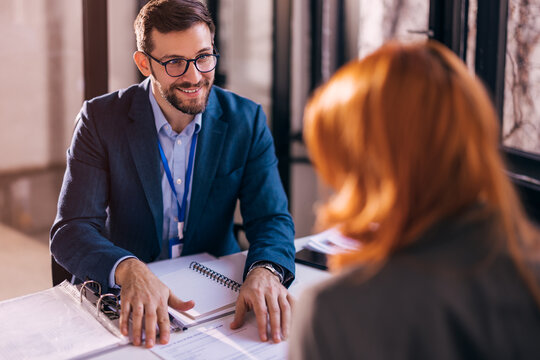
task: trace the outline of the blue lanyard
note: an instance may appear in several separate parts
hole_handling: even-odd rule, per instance
[[[182,224],[182,229],[185,221],[185,213],[187,201],[190,185],[191,175],[193,167],[194,153],[198,133],[196,131],[193,135],[190,150],[187,170],[186,171],[184,185],[184,192],[182,201],[181,206],[178,200],[178,196],[174,184],[170,168],[169,168],[167,160],[162,147],[158,138],[158,144],[161,158],[167,178],[171,188],[174,195],[177,200],[178,210],[178,222]],[[180,238],[183,234],[179,234]]]

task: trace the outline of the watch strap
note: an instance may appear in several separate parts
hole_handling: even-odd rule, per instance
[[[284,276],[282,268],[280,266],[268,261],[259,261],[254,263],[253,263],[250,267],[247,273],[247,276],[253,270],[257,268],[264,268],[266,269],[276,276],[277,276],[281,284],[283,284]]]

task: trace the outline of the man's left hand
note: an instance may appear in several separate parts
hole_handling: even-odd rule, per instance
[[[273,274],[265,268],[255,268],[249,273],[241,287],[238,299],[236,303],[236,312],[234,320],[230,325],[231,329],[237,329],[243,325],[246,312],[250,310],[254,311],[256,318],[259,335],[262,341],[267,341],[267,323],[269,318],[271,336],[274,343],[278,343],[283,339],[287,339],[289,333],[291,317],[291,313],[294,300],[285,287],[279,281],[277,276]]]

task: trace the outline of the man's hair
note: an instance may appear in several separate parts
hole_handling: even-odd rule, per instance
[[[175,31],[184,31],[199,23],[203,23],[207,25],[211,33],[213,39],[215,31],[215,26],[208,10],[205,5],[196,0],[150,0],[140,11],[134,22],[134,26],[137,43],[137,49],[148,53],[152,51],[154,47],[151,36],[152,29],[155,29],[161,33],[167,33]]]

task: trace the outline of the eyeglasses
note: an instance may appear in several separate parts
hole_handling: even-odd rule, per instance
[[[172,77],[179,77],[186,73],[188,69],[191,62],[193,62],[195,67],[199,72],[204,73],[210,72],[216,68],[219,54],[202,54],[193,59],[189,59],[177,58],[173,59],[163,62],[157,59],[151,55],[143,51],[144,54],[164,67],[167,74]]]

